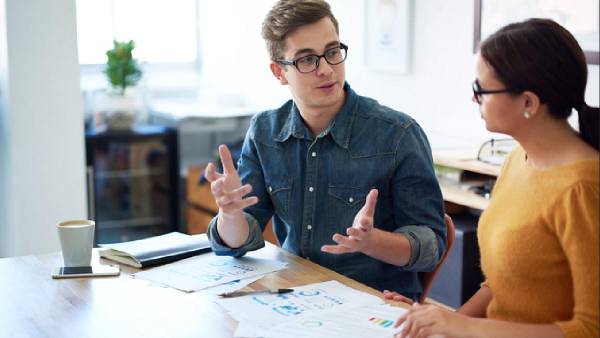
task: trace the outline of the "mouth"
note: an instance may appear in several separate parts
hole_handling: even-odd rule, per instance
[[[336,82],[330,82],[317,86],[318,89],[329,89],[336,85]]]

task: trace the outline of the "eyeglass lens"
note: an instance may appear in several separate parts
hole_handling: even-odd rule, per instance
[[[345,60],[346,56],[346,50],[340,46],[326,50],[324,54],[320,56],[318,55],[308,55],[297,59],[295,62],[297,68],[300,72],[305,73],[311,72],[318,68],[321,57],[324,57],[327,63],[331,65],[336,65],[341,63]]]

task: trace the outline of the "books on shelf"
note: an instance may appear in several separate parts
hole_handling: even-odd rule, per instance
[[[137,268],[145,268],[151,266],[172,262],[207,252],[211,250],[209,240],[205,234],[192,236],[185,234],[176,232],[172,232],[167,234],[144,239],[120,243],[108,244],[99,244],[103,249],[99,251],[99,256],[108,259]]]

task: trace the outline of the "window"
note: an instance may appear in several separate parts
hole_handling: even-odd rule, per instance
[[[141,62],[146,62],[152,64],[198,64],[197,4],[197,0],[77,0],[77,23],[79,63],[85,65],[104,64],[106,60],[105,52],[112,47],[112,40],[126,41],[134,40],[137,45],[133,55]]]

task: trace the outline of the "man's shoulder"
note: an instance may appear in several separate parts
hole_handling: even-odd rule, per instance
[[[406,113],[402,112],[381,104],[376,100],[372,98],[361,96],[360,99],[360,105],[358,111],[359,118],[370,119],[374,121],[380,121],[388,123],[392,127],[397,127],[405,129],[416,123],[416,122],[411,116]]]
[[[287,121],[291,112],[293,101],[289,100],[281,106],[277,108],[263,111],[258,113],[252,118],[251,129],[255,131],[259,129],[261,134],[265,134],[271,136],[275,135],[280,132],[283,127]]]

